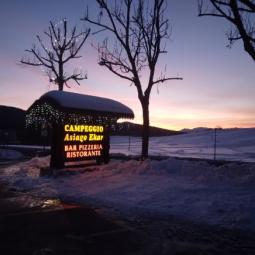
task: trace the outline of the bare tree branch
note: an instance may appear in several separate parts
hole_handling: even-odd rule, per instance
[[[154,81],[153,84],[162,83],[166,82],[164,81],[175,80],[183,80],[183,78],[179,77],[172,77],[170,78],[162,78]]]
[[[25,50],[34,58],[22,58],[20,62],[27,65],[33,66],[37,66],[46,67],[46,72],[49,78],[50,82],[54,82],[58,87],[59,90],[63,90],[64,85],[70,87],[67,83],[71,80],[80,85],[80,80],[87,79],[87,75],[83,75],[82,72],[78,72],[74,70],[70,75],[65,72],[65,64],[72,59],[81,58],[78,54],[86,41],[90,33],[90,29],[88,29],[79,33],[76,33],[76,26],[73,27],[70,33],[68,33],[68,28],[66,19],[64,19],[58,24],[54,25],[52,21],[50,21],[50,26],[48,27],[48,31],[44,32],[48,40],[45,44],[40,36],[38,34],[36,37],[38,41],[39,45],[37,50],[35,44],[31,49]],[[38,50],[42,49],[42,53]]]
[[[255,62],[255,21],[254,23],[255,15],[254,17],[255,11],[255,4],[254,0],[220,0],[222,1],[216,0],[198,0],[198,12],[199,12],[198,16],[209,16],[220,17],[224,18],[230,22],[233,26],[233,30],[231,30],[227,35],[229,42],[228,47],[231,47],[235,41],[239,40],[243,41],[244,48],[246,52],[247,52]]]

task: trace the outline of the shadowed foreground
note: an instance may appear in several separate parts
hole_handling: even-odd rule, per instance
[[[152,216],[143,218],[117,219],[108,220],[101,216],[99,208],[93,210],[89,208],[82,206],[66,204],[58,200],[45,199],[34,197],[28,193],[23,193],[10,190],[5,186],[1,186],[0,199],[0,233],[1,241],[0,246],[1,254],[25,254],[30,255],[54,254],[69,255],[84,254],[199,254],[255,254],[255,237],[254,233],[235,230],[228,230],[215,227],[210,227],[206,225],[199,225],[173,218],[160,219]]]
[[[0,209],[0,238],[1,236],[0,248],[1,254],[24,254],[29,255],[56,254],[63,255],[68,254],[72,255],[85,254],[129,254],[140,248],[142,243],[139,236],[133,231],[125,227],[109,221],[100,216],[89,208],[64,204],[57,200],[49,200],[32,197],[29,194],[19,193],[12,191],[7,191],[5,187],[1,187],[0,200],[1,204]]]

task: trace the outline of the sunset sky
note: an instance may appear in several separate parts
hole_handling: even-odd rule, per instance
[[[169,0],[167,16],[168,16],[172,29],[171,39],[167,43],[167,54],[161,56],[158,67],[160,71],[166,69],[166,75],[183,77],[183,81],[170,81],[154,88],[152,92],[150,106],[151,125],[177,130],[201,126],[210,127],[255,127],[255,63],[243,49],[242,42],[236,43],[231,50],[227,48],[227,40],[225,34],[231,26],[225,21],[220,19],[208,17],[198,18],[197,13],[197,0]],[[55,88],[49,81],[47,77],[39,68],[19,65],[20,59],[26,55],[24,50],[29,49],[36,40],[36,34],[42,35],[47,28],[50,20],[57,22],[62,18],[66,18],[73,25],[77,24],[80,29],[86,25],[80,20],[84,15],[87,3],[93,15],[96,10],[94,1],[76,0],[1,0],[0,15],[0,30],[1,34],[0,47],[0,104],[18,107],[26,110],[32,103],[44,93]],[[91,43],[97,44],[99,37],[95,35],[90,37],[81,52],[82,59],[72,62],[74,67],[82,67],[88,74],[88,79],[81,82],[81,86],[73,85],[68,91],[111,98],[120,101],[133,109],[136,116],[134,122],[141,123],[141,107],[137,97],[137,92],[134,86],[116,76],[97,64],[97,51],[91,47]],[[102,33],[100,38],[105,38]]]

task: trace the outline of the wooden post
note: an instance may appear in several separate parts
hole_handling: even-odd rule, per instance
[[[109,153],[110,147],[110,138],[109,133],[107,127],[105,127],[105,129],[103,141],[103,149],[102,154],[103,152],[102,158],[103,156],[103,161],[105,164],[109,163],[110,159]]]
[[[53,126],[51,144],[51,154],[50,167],[53,168],[59,169],[64,167],[64,145],[63,140],[64,142],[63,131],[63,125],[58,123],[59,124],[54,123]]]

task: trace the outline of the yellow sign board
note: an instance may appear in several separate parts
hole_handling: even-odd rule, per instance
[[[105,127],[100,125],[74,125],[64,124],[64,153],[65,161],[72,161],[86,159],[95,159],[101,157],[105,154],[103,150],[108,150],[107,155],[109,152],[109,144],[106,143],[105,134]]]

